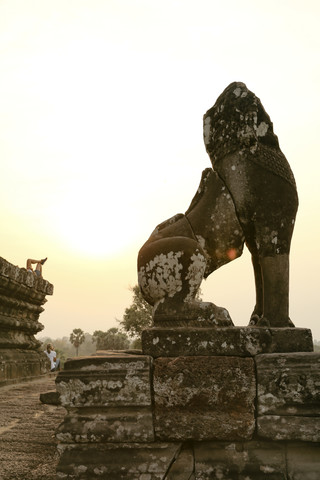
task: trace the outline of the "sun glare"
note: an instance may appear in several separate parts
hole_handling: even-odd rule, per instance
[[[129,245],[132,240],[130,233],[134,231],[135,219],[128,211],[127,206],[127,201],[120,204],[118,198],[116,202],[112,196],[113,192],[108,189],[101,189],[97,184],[89,191],[87,182],[79,183],[75,185],[69,185],[68,192],[62,195],[59,202],[56,203],[54,213],[55,232],[63,243],[65,243],[71,249],[90,257],[105,257],[113,255],[117,253]]]

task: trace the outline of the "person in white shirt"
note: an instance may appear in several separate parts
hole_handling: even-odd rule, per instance
[[[55,351],[53,345],[49,343],[47,346],[46,350],[44,352],[47,356],[49,359],[51,363],[51,372],[55,371],[60,370],[60,359],[57,359],[57,356]]]

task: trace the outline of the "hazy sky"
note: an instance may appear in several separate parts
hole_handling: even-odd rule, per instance
[[[271,0],[267,1],[175,0],[0,0],[0,216],[1,220],[0,255],[15,265],[24,266],[27,258],[48,257],[43,274],[56,287],[39,319],[46,326],[41,335],[60,337],[79,327],[89,333],[114,327],[132,301],[128,287],[137,283],[136,264],[137,252],[157,224],[176,213],[186,210],[198,186],[202,170],[211,165],[202,138],[202,116],[231,81],[243,81],[261,99],[274,124],[275,133],[296,177],[300,203],[292,244],[291,263],[290,316],[296,326],[312,328],[314,338],[320,340],[319,303],[320,188],[319,184],[320,168],[319,99],[320,5],[318,1]],[[236,325],[247,325],[254,302],[254,288],[250,257],[247,251],[242,257],[212,274],[202,287],[204,299],[226,307]]]

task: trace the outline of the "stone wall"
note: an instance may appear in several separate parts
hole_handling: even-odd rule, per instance
[[[320,470],[320,354],[312,353],[312,338],[309,330],[300,334],[305,351],[262,353],[246,356],[237,354],[221,355],[221,344],[218,356],[212,347],[208,355],[173,356],[173,349],[167,348],[167,356],[155,357],[144,354],[115,353],[69,360],[55,381],[67,414],[57,433],[58,447],[61,454],[57,475],[58,479],[170,480],[318,480]],[[238,345],[238,351],[244,351],[244,345],[249,345],[252,328],[248,328],[248,337],[242,332],[242,345]],[[143,348],[148,349],[150,337],[158,338],[158,331],[147,332]],[[264,346],[258,342],[260,351],[270,347]],[[175,342],[182,333],[177,329]],[[226,339],[230,329],[225,329]]]
[[[53,285],[32,273],[28,273],[26,269],[15,266],[0,257],[0,385],[41,375],[50,370],[50,365],[43,353],[39,351],[40,342],[33,336],[44,328],[38,320],[41,313],[44,309],[42,305],[46,302],[46,295],[53,295]]]

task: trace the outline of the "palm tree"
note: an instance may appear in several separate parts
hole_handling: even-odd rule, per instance
[[[78,353],[80,345],[85,342],[85,337],[84,333],[82,329],[78,328],[79,329],[74,329],[70,335],[69,341],[70,339],[71,344],[73,344],[76,349],[76,356],[78,356]]]

